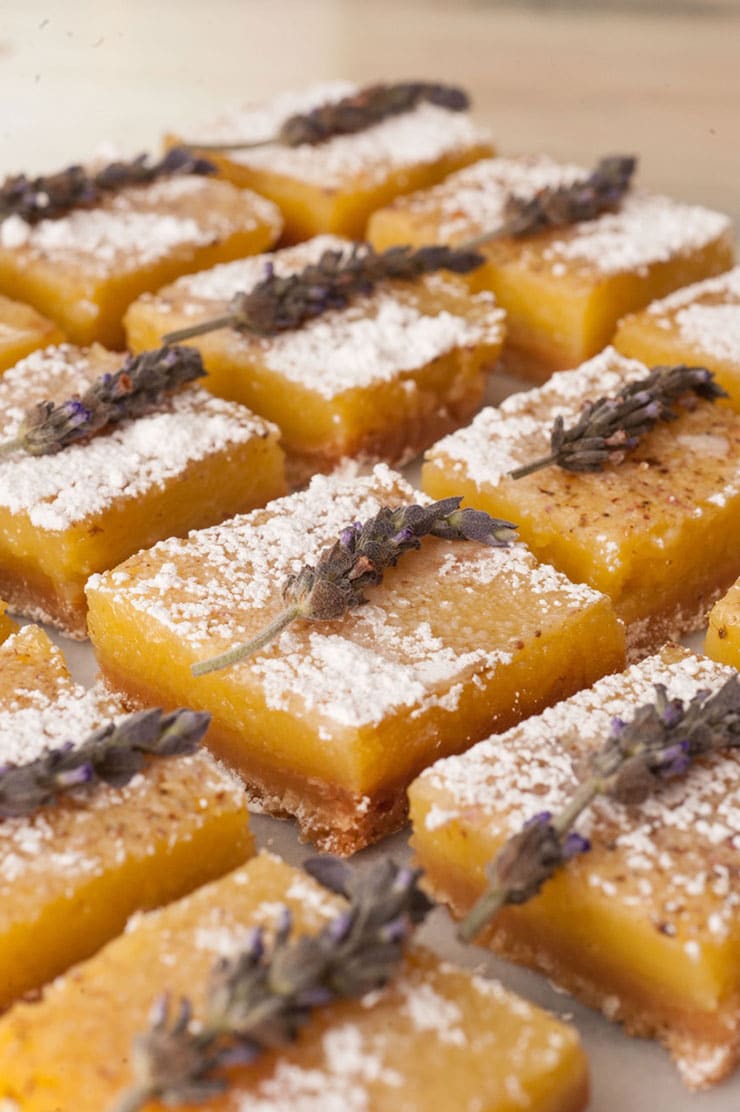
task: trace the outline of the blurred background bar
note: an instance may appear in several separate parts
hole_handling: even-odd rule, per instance
[[[642,158],[641,181],[652,188],[727,211],[740,223],[740,2],[736,0],[635,0],[557,3],[478,0],[196,0],[65,0],[57,4],[6,0],[0,5],[0,172],[52,170],[85,157],[100,142],[113,139],[125,152],[157,147],[161,133],[171,127],[187,132],[225,103],[253,99],[322,78],[341,76],[366,82],[382,78],[435,78],[460,82],[474,94],[477,116],[490,126],[501,152],[541,151],[589,164],[608,151],[636,151]]]

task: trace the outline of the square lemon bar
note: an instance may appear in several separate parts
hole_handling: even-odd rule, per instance
[[[506,549],[428,538],[421,551],[409,554],[344,621],[321,623],[296,622],[264,651],[225,670],[193,679],[190,666],[250,639],[283,609],[281,588],[285,578],[316,558],[348,524],[375,515],[381,507],[415,503],[421,496],[382,464],[369,476],[316,477],[308,489],[182,541],[166,541],[88,583],[90,634],[104,677],[136,705],[187,704],[213,713],[208,745],[244,777],[250,797],[270,812],[295,816],[303,834],[325,849],[348,854],[402,825],[406,814],[406,786],[414,775],[439,755],[462,750],[495,728],[504,728],[623,664],[623,631],[606,598],[537,563],[522,544]]]
[[[740,266],[728,272],[676,291],[665,298],[654,302],[641,312],[629,315],[620,322],[614,340],[615,347],[624,354],[649,364],[682,363],[700,365],[712,370],[721,386],[729,393],[732,405],[740,410]]]
[[[197,1103],[208,1112],[281,1112],[292,1107],[303,1112],[396,1112],[400,1109],[448,1112],[451,1091],[457,1112],[507,1112],[524,1106],[534,1112],[582,1112],[588,1101],[587,1065],[574,1030],[482,977],[455,969],[412,943],[389,985],[355,1000],[345,1000],[315,1009],[295,1041],[266,1052],[249,1064],[229,1068],[227,1088]],[[130,1050],[135,1037],[149,1028],[148,1014],[155,999],[167,989],[175,1000],[186,994],[199,1014],[210,969],[219,959],[233,957],[244,947],[249,927],[261,927],[272,937],[282,908],[291,909],[295,936],[316,934],[347,906],[301,872],[264,853],[230,875],[163,910],[136,917],[125,934],[47,990],[40,1004],[21,1004],[0,1021],[0,1098],[24,1112],[97,1112],[111,1108],[133,1081]],[[147,1112],[164,1106],[154,1101],[143,1104]]]
[[[608,464],[603,472],[577,473],[552,466],[519,479],[509,477],[512,470],[549,454],[551,429],[557,415],[571,426],[585,401],[614,395],[627,383],[647,377],[649,369],[609,348],[574,371],[557,373],[545,387],[511,396],[497,409],[485,408],[469,427],[442,440],[426,455],[422,486],[434,499],[461,493],[473,505],[518,523],[520,535],[539,559],[550,562],[575,581],[585,582],[609,595],[627,627],[628,650],[635,656],[656,649],[667,639],[701,627],[712,603],[737,577],[740,565],[740,418],[731,409],[698,400],[690,409],[676,404],[677,420],[658,424],[620,464]]]
[[[30,306],[0,295],[0,374],[34,350],[62,342],[64,337],[60,329]]]
[[[570,861],[545,883],[539,894],[520,907],[508,906],[485,928],[482,937],[498,952],[537,969],[635,1035],[659,1038],[669,1049],[686,1084],[698,1088],[720,1081],[740,1062],[740,932],[740,753],[735,750],[703,757],[684,776],[668,781],[643,803],[628,806],[598,798],[576,826],[589,839],[592,849]],[[732,671],[677,646],[669,646],[620,675],[608,677],[502,735],[485,740],[465,755],[438,762],[411,786],[412,845],[434,891],[448,901],[457,915],[464,915],[486,887],[486,867],[509,835],[540,813],[559,813],[582,776],[583,758],[607,741],[615,718],[629,722],[638,706],[655,701],[654,684],[666,685],[668,697],[690,700],[699,690],[717,691]]]
[[[55,803],[31,814],[0,819],[0,1010],[91,954],[122,930],[131,912],[164,904],[241,864],[253,851],[243,789],[203,748],[192,755],[164,758],[148,765],[121,789],[99,784],[88,794],[60,795]],[[39,628],[27,626],[0,646],[0,765],[29,763],[47,750],[81,742],[97,728],[122,715],[121,703],[98,687],[86,690],[72,682],[60,654]]]
[[[7,604],[0,599],[0,643],[7,639],[13,633],[18,629],[17,625],[8,617],[6,612],[7,608]]]
[[[265,337],[225,327],[195,340],[209,373],[204,385],[218,395],[244,404],[279,425],[292,468],[298,473],[329,469],[344,457],[362,457],[394,463],[406,462],[446,432],[465,424],[481,405],[487,372],[498,360],[504,336],[504,315],[488,292],[471,295],[463,277],[442,270],[413,281],[383,281],[372,292],[352,299],[348,307],[330,310],[296,328]],[[349,255],[353,244],[338,237],[320,236],[308,242],[264,256],[236,261],[182,279],[154,294],[147,294],[132,304],[125,318],[128,344],[136,351],[159,345],[163,334],[224,315],[234,294],[250,291],[264,278],[268,265],[280,278],[297,272],[331,250]]]
[[[78,344],[101,343],[113,348],[123,346],[122,318],[128,304],[146,290],[155,289],[182,274],[269,248],[281,234],[282,220],[276,207],[268,200],[224,182],[195,175],[182,175],[124,188],[107,196],[93,207],[73,209],[65,215],[31,224],[14,214],[0,222],[0,293],[27,302],[60,326],[68,339]]]
[[[709,614],[709,621],[705,644],[705,652],[713,659],[740,669],[740,578],[730,589],[727,594],[716,603]]]
[[[268,142],[256,149],[219,151],[208,150],[207,157],[217,165],[223,175],[238,186],[247,187],[273,200],[284,214],[286,239],[293,242],[325,232],[361,238],[371,212],[400,195],[435,184],[448,174],[494,152],[488,133],[472,122],[469,114],[423,102],[410,111],[389,117],[355,134],[336,135],[316,145],[306,144],[294,147]],[[168,140],[178,146],[205,140],[210,144],[245,144],[270,140],[290,117],[359,93],[359,86],[344,80],[318,84],[301,91],[285,92],[264,103],[226,110],[219,117],[209,120],[192,135]]]
[[[516,238],[507,236],[479,247],[488,262],[472,274],[474,288],[490,289],[507,314],[508,327],[504,361],[510,369],[541,382],[554,370],[572,367],[603,349],[611,340],[620,317],[679,287],[730,268],[733,257],[733,235],[730,219],[718,213],[633,189],[626,194],[617,210],[587,221]],[[545,156],[487,159],[456,173],[436,187],[399,200],[372,215],[367,236],[377,249],[395,244],[460,243],[502,225],[507,197],[533,198],[539,190],[569,185],[586,177],[589,171],[575,165],[558,163]]]
[[[58,626],[74,637],[86,636],[84,585],[89,574],[114,565],[141,547],[266,502],[284,491],[283,460],[276,429],[240,406],[217,399],[198,387],[189,387],[164,399],[141,417],[120,422],[90,440],[73,444],[55,454],[35,456],[20,450],[0,455],[0,593],[14,610]],[[98,376],[120,369],[124,358],[94,345],[89,351],[65,345],[34,353],[0,377],[0,418],[4,441],[13,439],[27,410],[46,400],[60,402],[84,391]]]

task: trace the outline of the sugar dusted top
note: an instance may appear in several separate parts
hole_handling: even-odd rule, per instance
[[[648,536],[659,551],[688,517],[698,518],[715,513],[740,493],[740,419],[725,408],[701,401],[688,410],[677,404],[678,421],[659,424],[624,461],[599,473],[571,474],[554,466],[518,481],[507,478],[509,471],[548,454],[553,419],[562,415],[567,426],[574,422],[584,402],[616,393],[624,384],[647,376],[647,367],[608,348],[575,370],[556,373],[544,387],[510,396],[498,408],[488,407],[478,414],[471,425],[441,440],[427,455],[428,466],[440,468],[483,489],[496,487],[521,505],[521,512],[538,516],[538,529],[561,529],[567,521],[571,543],[584,543],[608,566],[612,566],[623,546],[632,544],[639,533]]]
[[[352,389],[395,379],[455,349],[482,343],[494,344],[502,340],[504,315],[488,291],[469,296],[458,277],[440,272],[411,283],[383,282],[373,293],[353,299],[349,307],[330,311],[296,329],[266,338],[225,330],[216,335],[234,358],[251,358],[288,379],[329,399]],[[210,270],[186,276],[155,294],[145,295],[141,303],[152,307],[155,312],[183,315],[186,325],[223,315],[234,293],[251,290],[266,275],[268,264],[280,276],[287,276],[318,260],[325,250],[351,251],[351,241],[331,236],[321,236],[278,252],[219,265]]]
[[[227,152],[229,159],[255,170],[277,174],[323,188],[350,189],[359,177],[364,187],[384,181],[389,174],[422,163],[430,163],[475,145],[490,143],[489,134],[473,123],[469,115],[425,103],[404,114],[391,117],[356,134],[336,136],[315,146],[308,144],[292,148],[273,143],[259,149]],[[210,143],[245,143],[263,141],[275,136],[289,117],[356,93],[359,87],[346,81],[332,81],[300,91],[284,92],[264,104],[233,109],[195,130],[189,141],[206,140]]]
[[[726,273],[678,290],[667,297],[652,303],[646,311],[647,318],[668,332],[677,331],[677,340],[687,346],[693,353],[740,366],[740,266]]]
[[[523,638],[562,622],[568,613],[596,603],[602,597],[588,588],[573,585],[550,567],[539,565],[522,545],[496,550],[475,544],[430,540],[368,593],[369,603],[351,612],[343,623],[295,623],[266,650],[225,672],[232,683],[258,687],[267,706],[300,715],[313,712],[331,729],[372,724],[407,707],[415,715],[434,705],[453,712],[465,684],[474,674],[489,673],[508,663]],[[347,524],[373,516],[384,505],[395,506],[424,499],[388,468],[380,465],[369,477],[315,477],[308,489],[217,527],[193,533],[186,541],[169,540],[89,583],[88,590],[114,593],[117,605],[130,606],[179,639],[194,662],[250,639],[282,608],[281,587],[285,578],[316,558]],[[486,601],[476,619],[453,624],[448,617],[457,605],[470,605],[476,595]],[[495,614],[499,606],[509,613],[514,597],[524,613],[514,636],[504,616],[499,633],[495,633]]]
[[[230,1069],[228,1091],[209,1098],[208,1107],[226,1112],[395,1112],[400,1108],[424,1108],[430,1092],[454,1075],[460,1112],[509,1106],[559,1083],[565,1070],[583,1070],[576,1032],[491,981],[446,965],[413,944],[389,985],[362,998],[315,1008],[299,1039],[253,1062]],[[268,947],[282,906],[290,907],[296,935],[316,932],[344,906],[312,880],[264,851],[239,869],[160,910],[131,918],[127,931],[82,966],[49,986],[40,1005],[22,1004],[1,1021],[0,1069],[11,1094],[22,1092],[31,1077],[42,1076],[62,1108],[66,1095],[74,1093],[76,1112],[101,1112],[132,1082],[129,1048],[136,1034],[145,1030],[152,1003],[167,989],[174,999],[188,995],[196,1017],[203,1015],[205,990],[213,963],[243,947],[253,926],[265,928]],[[106,1070],[98,1069],[101,1029],[111,1050]],[[59,1040],[60,1023],[66,1023],[71,1035]]]
[[[736,885],[740,861],[740,754],[736,751],[701,759],[686,775],[669,782],[641,805],[627,808],[600,797],[579,821],[578,829],[591,840],[594,849],[566,866],[584,882],[649,918],[662,933],[682,939],[688,960],[694,953],[692,942],[722,941],[740,929],[740,891]],[[499,843],[536,813],[560,811],[578,781],[577,766],[584,754],[604,744],[614,716],[629,720],[638,706],[653,701],[655,683],[665,684],[670,698],[691,699],[700,689],[717,690],[733,670],[671,645],[622,674],[612,675],[503,734],[484,740],[463,756],[444,759],[420,776],[417,792],[434,800],[425,822],[431,832],[453,821],[464,822]]]
[[[123,862],[128,854],[150,853],[149,835],[174,847],[185,828],[193,829],[205,822],[208,808],[235,807],[244,789],[202,749],[191,756],[180,756],[153,764],[122,788],[100,787],[70,805],[51,806],[27,817],[0,819],[0,929],[30,913],[37,915],[40,888],[52,899],[55,893],[61,898],[77,888],[81,882]],[[99,685],[87,690],[71,682],[58,653],[34,627],[26,627],[0,647],[0,763],[26,764],[50,749],[82,743],[92,731],[125,713],[121,703]],[[2,687],[1,678],[12,674],[12,687]]]
[[[644,272],[647,267],[703,248],[719,237],[730,235],[731,222],[725,215],[697,206],[676,202],[669,198],[633,190],[628,193],[616,212],[530,237],[493,243],[482,248],[485,254],[516,251],[516,258],[524,265],[543,266],[556,276],[574,271],[583,274],[614,275],[627,272]],[[409,218],[411,229],[422,228],[424,239],[429,238],[429,224],[435,228],[434,238],[444,242],[459,242],[503,224],[506,198],[513,193],[527,200],[543,188],[566,186],[589,174],[587,170],[572,164],[559,164],[545,155],[516,158],[499,158],[480,161],[455,173],[435,187],[397,200],[392,207]]]
[[[276,205],[246,190],[237,190],[227,183],[196,176],[166,178],[147,185],[124,188],[90,209],[77,209],[58,219],[44,220],[32,226],[16,215],[0,222],[0,252],[10,251],[27,265],[40,262],[73,269],[93,278],[129,272],[193,250],[215,244],[237,232],[267,224],[278,233],[282,222]]]
[[[136,419],[126,421],[83,443],[75,444],[54,455],[35,457],[19,451],[0,458],[0,505],[12,514],[26,514],[35,527],[57,533],[105,511],[119,499],[135,499],[183,474],[191,463],[223,450],[229,445],[268,435],[272,427],[241,406],[216,399],[200,388],[189,388],[162,400],[152,411]],[[83,391],[96,376],[120,368],[123,358],[94,347],[87,351],[64,344],[31,354],[0,378],[0,414],[4,439],[13,439],[28,408],[45,399],[60,401]]]

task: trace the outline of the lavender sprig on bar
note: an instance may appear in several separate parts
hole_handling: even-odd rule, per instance
[[[210,722],[210,714],[183,709],[165,715],[159,708],[131,714],[116,723],[110,722],[92,733],[78,745],[71,743],[51,750],[24,765],[10,764],[0,768],[0,819],[15,818],[30,814],[55,803],[60,794],[87,792],[102,783],[118,788],[126,785],[151,758],[190,754],[195,751]]]
[[[608,463],[619,464],[658,423],[671,421],[677,418],[673,405],[684,395],[692,395],[711,402],[729,395],[715,382],[713,373],[706,368],[678,365],[654,367],[647,377],[627,384],[613,397],[603,397],[594,402],[586,402],[575,424],[566,428],[562,415],[555,419],[551,435],[551,452],[546,456],[511,471],[508,477],[519,479],[553,464],[572,472],[601,472]]]
[[[426,506],[412,505],[391,509],[385,506],[372,518],[363,523],[358,521],[344,529],[337,541],[322,552],[316,566],[307,565],[285,582],[282,594],[288,606],[255,638],[220,655],[192,666],[192,675],[199,676],[228,667],[250,656],[269,643],[294,620],[331,621],[343,618],[348,611],[367,602],[364,591],[367,586],[381,584],[385,570],[395,565],[405,552],[420,548],[422,537],[434,536],[450,540],[473,540],[493,546],[507,546],[514,538],[516,526],[509,522],[493,518],[483,511],[469,508],[460,509],[461,497],[451,497]]]
[[[107,427],[142,415],[160,402],[163,396],[206,374],[200,353],[192,347],[166,347],[128,357],[119,371],[102,375],[81,395],[76,395],[60,403],[45,401],[37,404],[29,411],[16,437],[0,444],[0,456],[20,449],[33,456],[54,454],[77,442],[88,439]]]
[[[345,308],[354,297],[370,294],[378,283],[391,279],[413,281],[425,274],[440,270],[468,273],[484,261],[482,256],[470,250],[441,246],[427,246],[415,250],[405,246],[392,247],[379,254],[368,244],[357,243],[348,251],[326,249],[318,260],[296,273],[283,277],[277,276],[269,263],[266,277],[250,291],[235,293],[226,315],[166,334],[162,343],[175,343],[225,327],[266,337],[294,329],[330,310]]]
[[[258,141],[242,143],[225,143],[191,142],[188,146],[207,151],[247,150],[274,144],[290,147],[317,145],[337,136],[354,134],[366,130],[387,118],[409,112],[425,102],[456,112],[468,110],[470,103],[467,93],[459,87],[427,82],[401,82],[392,84],[374,84],[339,100],[321,105],[309,112],[291,116],[284,122],[276,135]]]
[[[638,161],[632,156],[610,156],[600,160],[595,169],[587,176],[568,185],[550,186],[540,189],[534,196],[523,197],[512,193],[505,202],[503,222],[497,228],[483,232],[459,245],[465,249],[474,250],[494,240],[509,237],[517,238],[554,228],[594,219],[606,212],[617,209],[629,187]]]
[[[107,194],[119,191],[127,186],[147,184],[161,177],[184,174],[207,175],[215,172],[215,166],[206,160],[195,156],[184,148],[173,148],[159,161],[151,162],[145,153],[129,161],[115,161],[96,171],[89,171],[80,165],[73,165],[55,174],[29,178],[24,174],[7,177],[0,187],[0,222],[11,216],[16,216],[33,225],[43,220],[59,218],[74,209],[94,207]]]
[[[702,689],[687,703],[678,698],[669,700],[664,685],[655,684],[655,702],[638,707],[631,720],[613,719],[610,734],[602,748],[587,758],[586,777],[576,789],[566,807],[556,816],[546,811],[536,815],[507,841],[489,868],[492,885],[460,924],[458,933],[464,941],[471,941],[504,906],[525,903],[539,892],[543,884],[571,858],[590,849],[590,843],[573,829],[579,817],[597,796],[606,796],[624,805],[638,805],[671,779],[686,774],[698,757],[740,747],[740,676],[734,673],[715,694]]]
[[[348,899],[350,903],[315,936],[294,936],[289,909],[284,908],[272,943],[267,945],[261,927],[251,931],[244,949],[234,957],[221,959],[212,971],[202,1022],[194,1024],[190,1002],[183,998],[172,1016],[168,998],[164,995],[154,1005],[149,1032],[136,1037],[132,1055],[134,1083],[115,1105],[113,1112],[136,1112],[150,1100],[158,1099],[169,1106],[203,1102],[229,1088],[224,1069],[233,1064],[250,1064],[266,1051],[294,1041],[300,1029],[307,1024],[314,1009],[341,999],[358,998],[389,983],[401,961],[406,943],[433,906],[418,886],[419,872],[399,867],[386,857],[363,875],[334,857],[311,859],[304,867],[319,882]]]

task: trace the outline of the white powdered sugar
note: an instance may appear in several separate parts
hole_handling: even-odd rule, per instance
[[[235,205],[234,188],[227,183],[198,176],[168,178],[141,186],[128,187],[106,198],[96,207],[75,209],[64,216],[30,225],[15,215],[0,223],[0,248],[22,251],[27,262],[39,260],[77,269],[93,275],[105,275],[151,265],[185,249],[194,249],[217,243],[238,231],[245,231],[263,222],[280,227],[280,218],[276,208],[270,201],[244,190]]]
[[[256,681],[268,706],[300,715],[314,711],[329,736],[332,729],[376,724],[390,713],[406,708],[417,714],[435,705],[453,714],[466,683],[492,674],[509,663],[514,649],[509,638],[483,645],[472,628],[450,624],[443,596],[437,601],[430,579],[468,595],[505,586],[506,595],[526,597],[529,621],[544,628],[565,620],[570,610],[597,604],[602,597],[587,587],[573,585],[551,568],[540,566],[521,544],[505,549],[460,544],[440,547],[434,569],[379,606],[372,598],[335,631],[299,622],[284,631],[270,649],[231,668],[232,681],[253,687]],[[369,477],[316,476],[307,490],[272,503],[267,511],[257,511],[213,528],[194,533],[185,541],[169,540],[153,548],[145,572],[129,574],[126,566],[90,581],[88,591],[113,592],[118,604],[135,608],[191,646],[196,659],[250,638],[278,609],[282,582],[307,564],[314,564],[322,550],[351,522],[373,516],[382,506],[428,501],[382,464]],[[419,621],[418,608],[424,599],[427,620]]]
[[[258,149],[227,152],[230,159],[252,169],[278,174],[319,187],[332,189],[351,188],[357,178],[361,178],[363,187],[383,182],[390,173],[420,164],[428,164],[478,144],[490,142],[488,134],[475,124],[467,113],[452,111],[423,102],[411,111],[391,117],[355,134],[333,137],[317,145],[306,144],[290,147],[272,143]],[[358,86],[348,82],[337,81],[313,86],[303,91],[283,93],[265,104],[232,109],[201,126],[188,140],[207,139],[209,143],[247,143],[264,141],[276,135],[287,118],[297,113],[305,113],[322,104],[333,102],[358,91]]]
[[[686,306],[701,302],[706,298],[711,301],[717,300],[721,303],[728,301],[740,301],[740,265],[722,274],[681,288],[661,299],[653,301],[645,311],[652,316],[661,316]]]
[[[99,687],[88,689],[65,683],[50,697],[42,692],[22,691],[23,701],[5,702],[0,706],[0,766],[7,763],[21,764],[34,760],[51,748],[57,748],[67,743],[79,743],[93,730],[122,712],[121,707]]]
[[[473,294],[465,316],[439,307],[438,301],[448,292],[452,301],[460,287],[442,273],[427,276],[400,293],[397,288],[378,288],[372,293],[352,300],[350,306],[325,313],[295,329],[264,339],[232,332],[225,341],[234,353],[250,354],[264,366],[328,399],[347,391],[398,378],[455,349],[499,341],[503,332],[504,315],[489,292]],[[351,252],[351,242],[334,236],[319,236],[305,243],[273,253],[233,262],[181,279],[145,301],[157,311],[166,311],[171,305],[182,309],[195,323],[224,313],[231,298],[238,292],[251,290],[265,275],[268,264],[282,278],[318,261],[325,250]],[[435,308],[426,312],[413,291],[435,294]]]
[[[686,345],[694,354],[695,358],[704,358],[740,365],[740,266],[727,273],[681,289],[661,300],[652,303],[646,311],[647,317],[667,333],[675,333],[675,341]]]
[[[567,423],[575,419],[585,400],[615,393],[628,382],[645,377],[649,371],[642,363],[622,356],[612,348],[608,348],[575,370],[555,373],[546,385],[538,389],[512,394],[497,407],[487,407],[478,414],[470,425],[440,440],[426,456],[429,461],[444,461],[478,484],[497,486],[513,469],[548,453],[550,432],[554,419],[561,415]]]
[[[703,249],[720,237],[730,235],[731,223],[726,215],[634,189],[625,196],[617,211],[549,233],[544,252],[537,239],[516,244],[524,263],[531,256],[533,262],[545,260],[555,276],[564,273],[564,266],[604,275],[647,271],[653,265]],[[499,226],[504,221],[504,205],[511,194],[528,200],[543,188],[568,185],[588,174],[588,170],[569,164],[559,164],[544,155],[521,158],[485,160],[457,172],[436,187],[396,203],[402,211],[406,207],[414,219],[426,217],[437,222],[441,241],[459,240]]]
[[[190,387],[164,399],[148,413],[110,428],[87,442],[72,445],[58,453],[39,457],[27,455],[22,450],[0,457],[0,505],[12,514],[26,515],[35,527],[57,533],[105,511],[119,500],[131,501],[185,473],[189,464],[266,434],[273,428],[241,406],[217,399],[198,387]],[[0,381],[0,414],[5,436],[10,440],[17,433],[27,408],[45,398],[61,400],[85,389],[101,370],[85,352],[65,345],[32,354],[6,373]]]
[[[590,885],[650,918],[663,933],[678,934],[695,949],[711,939],[726,939],[740,918],[740,892],[729,879],[740,868],[740,753],[727,751],[696,762],[686,774],[667,782],[641,805],[627,808],[599,797],[579,821],[578,830],[591,839],[594,849],[569,865]],[[572,794],[584,754],[600,747],[609,733],[614,716],[629,722],[637,706],[653,701],[655,684],[665,684],[669,698],[691,699],[699,690],[717,690],[734,670],[676,648],[668,648],[621,674],[613,675],[506,732],[480,743],[463,756],[444,759],[421,775],[418,791],[434,800],[427,829],[435,831],[451,822],[468,823],[498,839],[517,830],[536,813],[547,811],[558,813]]]
[[[639,534],[664,557],[665,546],[686,542],[685,520],[713,515],[731,505],[740,492],[740,424],[734,414],[724,408],[699,404],[693,410],[679,409],[679,420],[661,423],[632,456],[602,472],[573,475],[554,466],[517,481],[507,478],[513,469],[548,455],[554,418],[563,417],[566,427],[574,423],[585,401],[616,394],[626,383],[646,377],[648,368],[608,348],[575,370],[556,373],[543,388],[511,395],[498,407],[484,408],[468,426],[439,441],[427,455],[428,465],[477,485],[483,492],[499,486],[507,498],[518,501],[516,516],[520,526],[535,529],[539,545],[566,530],[572,551],[579,547],[611,574],[628,558]],[[577,517],[578,529],[571,527]]]

